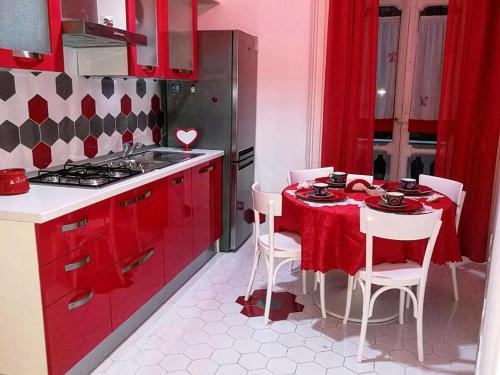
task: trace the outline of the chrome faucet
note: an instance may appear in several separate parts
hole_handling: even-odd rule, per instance
[[[140,142],[135,143],[132,141],[130,141],[123,144],[123,152],[122,157],[128,159],[135,151],[143,146],[144,145]]]

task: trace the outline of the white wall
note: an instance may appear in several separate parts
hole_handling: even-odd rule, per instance
[[[259,37],[256,156],[256,179],[262,182],[263,189],[278,191],[286,185],[286,172],[290,169],[305,169],[307,124],[309,92],[309,73],[312,1],[304,0],[220,0],[220,6],[200,6],[199,22],[198,29],[206,30],[238,29]]]

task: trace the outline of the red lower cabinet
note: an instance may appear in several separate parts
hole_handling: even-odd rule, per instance
[[[166,204],[167,220],[165,234],[165,283],[167,283],[183,270],[193,259],[192,252],[192,241],[193,235],[192,224],[191,183],[191,170],[187,170],[171,176],[167,178],[167,184]]]
[[[64,374],[110,334],[112,330],[111,321],[109,283],[112,273],[110,269],[50,306],[44,309],[44,313],[49,373],[53,375]]]
[[[195,257],[199,255],[221,236],[222,226],[222,157],[192,168],[192,193],[193,215],[193,256]]]
[[[114,272],[112,284],[111,301],[112,327],[115,329],[140,308],[164,286],[164,262],[163,237],[159,237],[144,247],[139,251],[133,253],[113,266]]]

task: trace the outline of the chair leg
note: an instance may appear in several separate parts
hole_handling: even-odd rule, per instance
[[[316,291],[317,291],[319,280],[319,273],[321,272],[317,271],[314,274],[314,283],[313,290]]]
[[[303,270],[302,273],[302,289],[303,295],[306,295],[307,293],[307,271]]]
[[[292,272],[294,267],[294,263],[293,259],[290,263],[290,272]]]
[[[347,295],[346,302],[345,312],[343,322],[343,324],[347,324],[350,314],[350,312],[352,300],[353,287],[355,286],[352,284],[356,282],[354,277],[350,275],[348,275]]]
[[[367,327],[369,315],[369,308],[371,297],[371,283],[365,283],[365,289],[363,295],[363,312],[361,325],[361,329],[358,347],[357,359],[358,363],[362,361],[362,357],[366,336]]]
[[[417,310],[417,346],[418,358],[419,362],[424,362],[423,341],[423,314],[424,292],[419,284],[417,292],[417,305],[418,303]]]
[[[326,317],[325,297],[325,273],[320,273],[320,301],[322,318],[325,319],[326,319],[327,315]]]
[[[254,256],[254,260],[253,264],[250,278],[244,300],[248,301],[255,278],[257,268],[260,257],[260,252],[257,248]]]
[[[406,294],[406,306],[405,304],[406,309],[409,309],[411,305],[411,298],[409,294]],[[409,289],[412,290],[412,288],[410,285]]]
[[[264,324],[267,325],[269,324],[269,318],[271,302],[272,295],[273,279],[274,269],[274,265],[272,260],[269,261],[268,278],[267,289],[266,296],[264,314]]]
[[[402,290],[400,290],[399,312],[399,324],[404,324],[404,320],[405,302],[406,292]]]
[[[457,278],[456,263],[449,263],[450,267],[452,276],[452,282],[453,286],[454,298],[455,301],[459,301],[459,297],[458,286]]]

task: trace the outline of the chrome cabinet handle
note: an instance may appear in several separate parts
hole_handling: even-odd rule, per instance
[[[90,255],[87,255],[86,257],[79,261],[65,265],[65,272],[67,272],[75,270],[80,268],[89,263],[91,259]]]
[[[122,274],[126,273],[139,266],[143,264],[149,259],[151,258],[154,253],[154,248],[153,248],[149,250],[147,254],[143,257],[125,267],[121,269]]]
[[[125,207],[139,202],[151,197],[152,193],[152,190],[150,190],[145,193],[139,196],[132,198],[133,199],[123,201],[120,205],[121,207]]]
[[[184,177],[181,177],[174,179],[170,182],[174,185],[178,185],[183,183],[184,181]]]
[[[88,220],[89,219],[85,218],[81,220],[81,221],[69,224],[62,225],[61,230],[62,232],[66,232],[74,230],[82,227],[88,224]]]
[[[92,289],[89,294],[81,299],[74,302],[69,303],[68,306],[68,310],[72,310],[74,309],[82,306],[92,299],[93,295],[94,295]]]
[[[14,57],[18,57],[23,58],[37,60],[43,60],[43,54],[35,52],[19,50],[13,50],[12,52],[12,56]]]
[[[209,166],[208,166],[204,168],[200,169],[199,174],[201,174],[213,171],[216,168],[212,165],[211,165]]]

